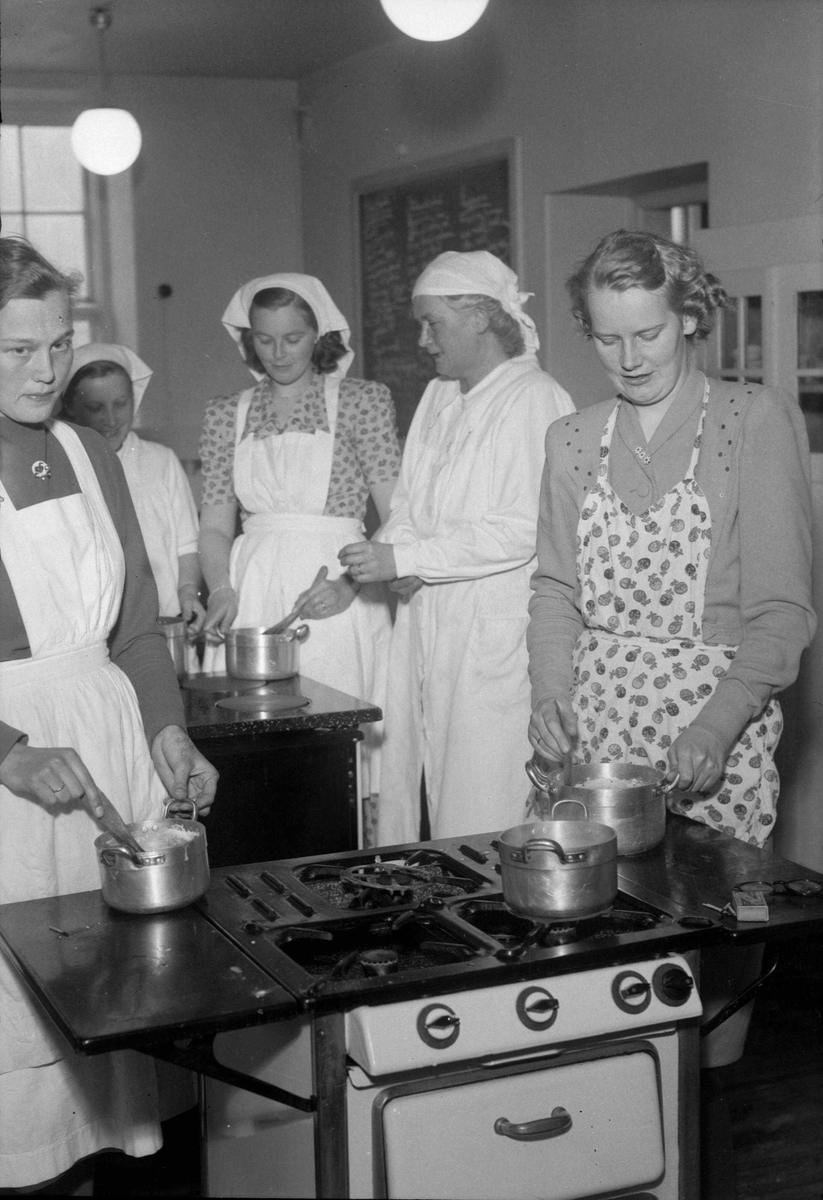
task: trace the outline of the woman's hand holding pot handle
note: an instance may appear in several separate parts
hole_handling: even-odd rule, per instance
[[[724,742],[713,732],[700,726],[690,725],[674,741],[668,752],[670,769],[666,776],[667,782],[679,776],[677,784],[679,790],[705,793],[711,791],[721,777],[729,751]]]
[[[227,584],[219,587],[210,592],[208,600],[208,607],[203,627],[207,642],[213,645],[222,643],[237,616],[239,605],[237,594],[231,585]]]
[[[561,699],[550,698],[540,701],[535,707],[531,716],[528,732],[530,742],[536,751],[543,757],[553,761],[562,762],[564,758],[573,748],[578,736],[578,720],[570,700],[565,697]]]

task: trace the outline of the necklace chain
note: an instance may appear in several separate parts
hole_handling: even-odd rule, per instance
[[[35,461],[32,465],[31,470],[35,478],[44,482],[51,477],[51,472],[47,460],[48,455],[47,444],[47,429],[45,424],[43,428],[44,438],[44,457]]]

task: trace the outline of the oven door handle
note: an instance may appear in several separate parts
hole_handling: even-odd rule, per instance
[[[526,1123],[516,1124],[503,1117],[498,1118],[495,1122],[494,1129],[497,1134],[521,1141],[529,1141],[546,1139],[562,1135],[572,1129],[572,1119],[567,1110],[558,1106],[553,1109],[550,1117]]]

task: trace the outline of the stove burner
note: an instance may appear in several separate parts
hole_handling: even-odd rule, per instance
[[[671,918],[655,910],[622,908],[610,910],[597,916],[562,922],[539,922],[511,913],[502,901],[490,900],[471,900],[459,906],[455,911],[471,925],[495,938],[501,945],[495,956],[502,961],[516,960],[526,954],[531,947],[549,948],[611,937],[655,928],[672,922]]]
[[[412,898],[415,884],[428,881],[429,877],[421,868],[399,864],[374,862],[341,870],[339,878],[344,887],[355,892],[351,907],[381,907],[408,903]]]
[[[376,858],[349,866],[344,862],[310,863],[300,867],[295,873],[300,882],[321,898],[324,903],[346,910],[371,910],[383,908],[396,908],[437,899],[449,900],[492,888],[491,882],[459,864],[453,862],[441,852],[421,850],[394,859]]]
[[[387,949],[376,949],[359,953],[358,960],[365,976],[381,976],[396,973],[399,965],[399,956],[396,951]]]

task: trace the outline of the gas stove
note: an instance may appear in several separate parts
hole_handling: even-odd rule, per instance
[[[586,920],[543,923],[512,914],[504,904],[495,837],[491,834],[426,843],[250,865],[213,872],[211,889],[201,905],[209,920],[302,1003],[313,1008],[348,1008],[357,1003],[395,1002],[407,995],[478,988],[543,974],[560,974],[605,964],[631,961],[692,949],[715,925],[703,915],[664,901],[655,905],[625,889],[619,892],[611,911]]]

